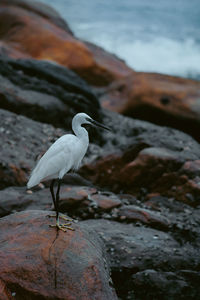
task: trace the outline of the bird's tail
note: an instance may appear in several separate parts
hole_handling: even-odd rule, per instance
[[[37,175],[33,173],[30,178],[27,184],[27,188],[29,189],[35,186],[40,183],[40,178],[37,177],[39,176],[35,176]]]

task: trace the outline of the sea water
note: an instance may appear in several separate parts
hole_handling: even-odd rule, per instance
[[[78,38],[92,42],[115,54],[119,57],[126,61],[127,64],[137,71],[156,72],[192,78],[196,79],[200,79],[200,0],[43,0],[41,1],[54,7],[67,22],[74,33]]]

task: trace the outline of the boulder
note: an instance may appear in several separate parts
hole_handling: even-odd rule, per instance
[[[120,299],[148,299],[178,299],[176,298],[187,299],[190,295],[192,300],[198,298],[199,290],[198,282],[199,278],[198,266],[200,261],[200,257],[198,247],[194,241],[189,242],[182,239],[177,240],[177,236],[173,235],[173,231],[169,232],[165,232],[137,225],[129,224],[119,224],[121,223],[105,220],[87,220],[83,222],[98,233],[104,240],[111,264],[112,279],[118,295]],[[186,289],[186,293],[182,294]]]
[[[200,273],[195,271],[186,271],[184,270],[176,273],[170,272],[163,272],[152,270],[144,270],[146,271],[139,272],[132,277],[132,286],[134,291],[134,295],[139,299],[145,299],[149,300],[154,299],[161,299],[165,300],[172,299],[193,299],[193,300],[197,299],[200,291],[199,283],[200,277]]]
[[[4,56],[8,56],[14,58],[34,58],[40,60],[47,60],[64,66],[72,70],[85,79],[88,83],[92,84],[101,99],[103,107],[123,114],[152,122],[161,125],[173,127],[181,130],[192,135],[195,139],[200,140],[198,132],[199,124],[199,81],[158,74],[135,72],[131,69],[121,60],[97,46],[90,43],[79,40],[74,36],[66,22],[51,8],[39,2],[31,3],[27,0],[2,0],[0,6],[0,53]],[[50,106],[52,120],[55,119],[55,111],[59,112],[62,118],[68,108],[53,97],[45,96],[43,101]],[[28,98],[37,106],[40,98],[40,94],[32,93],[28,96],[25,91],[18,99],[27,104]],[[68,100],[72,102],[74,98],[72,95],[68,95]],[[14,95],[9,95],[9,101]],[[49,116],[44,122],[48,122]],[[40,115],[44,112],[42,108]]]
[[[98,135],[94,135],[93,141],[101,145],[91,143],[86,156],[83,161],[83,167],[80,171],[80,174],[94,183],[106,187],[115,192],[129,193],[135,196],[139,197],[145,188],[147,194],[158,193],[164,196],[174,197],[183,202],[196,206],[199,204],[199,175],[192,163],[199,160],[200,146],[190,137],[181,132],[167,128],[163,128],[140,121],[132,120],[115,114],[102,111],[103,118],[103,122],[112,128],[111,132],[100,131]],[[39,123],[19,115],[14,114],[4,110],[0,110],[0,115],[2,143],[0,171],[1,177],[1,188],[11,185],[25,185],[30,171],[35,164],[35,160],[38,155],[45,152],[53,141],[60,136],[67,133],[60,129],[56,129],[50,125]]]
[[[30,57],[41,60],[48,60],[56,62],[74,71],[89,82],[96,86],[106,85],[116,79],[121,78],[133,72],[125,63],[109,53],[100,48],[89,43],[85,43],[74,36],[65,21],[51,8],[39,2],[34,3],[24,0],[2,0],[0,6],[0,29],[1,50],[0,52],[14,58],[25,58]]]
[[[0,282],[3,282],[6,289],[13,295],[16,300],[27,299],[58,299],[62,300],[85,299],[117,299],[116,295],[111,286],[112,282],[109,276],[109,271],[102,243],[86,224],[80,225],[73,224],[75,231],[68,230],[68,232],[58,231],[54,228],[50,228],[48,223],[55,224],[55,219],[51,220],[47,219],[48,212],[40,211],[25,211],[27,212],[18,213],[0,219],[0,263],[1,267],[0,274]]]
[[[200,146],[194,139],[180,131],[165,127],[159,127],[149,123],[130,119],[117,115],[111,113],[104,118],[104,123],[109,125],[112,129],[112,132],[104,133],[104,150],[96,159],[90,160],[90,156],[84,160],[85,163],[80,171],[83,177],[90,179],[93,183],[97,184],[114,192],[128,193],[140,198],[144,196],[144,189],[146,195],[153,193],[157,193],[164,196],[173,197],[180,201],[187,203],[193,206],[198,206],[200,202],[199,193],[199,174],[197,168],[194,167],[195,162],[199,160]]]
[[[112,210],[122,205],[122,203],[118,196],[110,192],[105,192],[101,191],[96,188],[92,187],[80,186],[64,186],[61,190],[60,197],[60,201],[59,208],[62,212],[67,213],[72,217],[77,217],[82,219],[93,218],[98,218],[107,213],[109,214]]]
[[[59,210],[70,215],[70,217],[82,219],[95,217],[100,216],[105,212],[109,212],[113,209],[121,205],[121,201],[117,195],[110,193],[102,192],[92,187],[72,185],[68,185],[64,184],[68,179],[67,175],[61,187],[60,193]],[[44,188],[43,184],[40,184],[39,186],[30,190],[26,190],[26,187],[10,187],[0,190],[0,217],[2,217],[16,212],[28,210],[54,210],[53,202],[49,188]]]
[[[131,118],[136,117],[164,125],[169,125],[184,130],[198,139],[197,129],[199,125],[198,110],[199,82],[164,75],[139,73],[134,72],[115,56],[92,44],[77,39],[68,26],[53,9],[37,1],[19,0],[1,0],[0,7],[0,133],[2,143],[0,153],[0,215],[0,300],[63,299],[120,299],[124,300],[133,299],[197,299],[200,293],[199,287],[200,243],[199,226],[200,220],[200,145],[190,136],[173,128],[159,126]],[[60,193],[60,211],[79,220],[71,225],[77,230],[64,232],[49,228],[48,224],[55,224],[55,219],[46,218],[53,209],[48,181],[28,191],[25,186],[31,170],[38,159],[57,138],[71,130],[71,119],[79,111],[85,112],[110,127],[111,131],[89,130],[90,144],[79,174],[68,174],[64,177]],[[117,295],[113,291],[109,271],[111,275]],[[100,106],[99,98],[104,108]]]
[[[1,299],[4,300],[11,300],[14,298],[12,297],[16,295],[14,294],[13,294],[7,289],[5,284],[4,282],[0,280],[0,291]]]
[[[170,224],[169,220],[160,214],[161,213],[151,211],[147,209],[141,208],[135,205],[125,205],[127,206],[122,206],[118,211],[118,216],[121,221],[132,222],[139,222],[155,228],[160,229],[167,230],[171,224]]]
[[[0,106],[1,108],[9,110],[18,114],[22,114],[41,122],[50,123],[57,127],[71,128],[71,121],[73,116],[79,112],[85,112],[95,118],[101,118],[101,110],[97,98],[87,83],[70,70],[58,64],[45,61],[39,61],[31,59],[23,59],[17,60],[0,57],[0,97],[1,101]]]
[[[194,80],[159,74],[134,72],[125,78],[121,79],[110,84],[104,91],[101,96],[101,100],[102,106],[110,110],[132,117],[148,121],[160,125],[168,126],[179,129],[190,134],[199,141],[200,139],[198,131],[200,121],[200,107],[199,103],[200,91],[200,82]]]
[[[1,190],[0,191],[0,217],[3,217],[7,215],[22,211],[29,210],[46,210],[50,211],[52,207],[53,201],[52,203],[51,195],[49,189],[40,189],[36,192],[32,192],[31,190],[26,190],[26,187],[8,187],[8,188]]]

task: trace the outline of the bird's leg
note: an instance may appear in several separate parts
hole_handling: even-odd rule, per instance
[[[50,190],[52,197],[54,205],[54,209],[57,210],[56,205],[56,201],[54,192],[54,188],[52,187],[54,187],[55,179],[53,179],[50,185]]]
[[[61,225],[59,222],[59,195],[60,191],[61,179],[58,179],[58,185],[56,195],[56,200],[54,195],[54,204],[56,212],[56,225],[49,225],[52,227],[56,227],[61,230],[66,231],[67,229],[74,230],[74,229],[70,227],[71,223],[63,224]],[[61,218],[66,219],[64,220],[68,220],[68,219],[61,216]]]
[[[52,198],[54,205],[54,210],[57,211],[57,204],[54,192],[54,187],[55,179],[53,179],[50,185],[50,190],[52,197]],[[71,221],[73,220],[66,218],[68,217],[62,216],[59,217],[67,221]],[[56,217],[56,215],[50,215],[47,217]]]
[[[61,179],[58,179],[58,183],[56,195],[56,224],[59,224],[59,195],[60,191]]]
[[[56,200],[54,192],[54,188],[55,180],[54,178],[51,182],[50,186],[50,190],[52,197],[52,198],[54,205],[54,210],[57,211]],[[54,215],[50,215],[47,217],[57,217]]]
[[[53,202],[54,204],[54,208],[56,212],[57,210],[57,204],[54,192],[54,187],[55,179],[53,179],[50,185],[50,190],[52,197]],[[73,220],[66,217],[67,216],[60,215],[59,218],[61,218],[66,221],[70,222],[73,221]],[[56,215],[50,215],[47,217],[56,217]]]

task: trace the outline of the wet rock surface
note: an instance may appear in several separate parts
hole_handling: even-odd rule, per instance
[[[76,39],[68,26],[55,11],[45,5],[39,5],[23,0],[2,0],[0,6],[0,101],[0,135],[1,141],[0,162],[0,295],[3,299],[117,299],[127,300],[160,299],[199,299],[200,261],[200,144],[190,136],[197,138],[198,114],[198,82],[156,74],[139,74],[131,70],[119,59],[96,46]],[[53,209],[48,181],[31,190],[26,190],[25,186],[31,170],[37,161],[54,141],[62,135],[71,131],[71,120],[75,113],[84,111],[111,128],[110,132],[101,130],[89,129],[91,143],[78,174],[69,174],[64,177],[60,195],[60,211],[77,220],[73,225],[77,231],[60,232],[56,236],[56,229],[48,227],[49,222],[53,224],[55,220],[46,217]],[[105,110],[100,103],[111,110],[181,129],[189,133],[189,135],[169,127],[163,127]],[[109,275],[109,271],[113,282],[113,290]],[[33,37],[37,35],[37,44]]]
[[[188,135],[176,130],[165,127],[159,127],[149,123],[134,120],[110,113],[106,113],[105,122],[107,122],[114,132],[104,133],[105,149],[103,154],[92,160],[86,159],[86,163],[80,171],[82,175],[99,185],[110,189],[115,192],[128,193],[141,198],[148,197],[148,194],[155,193],[175,198],[190,205],[195,206],[199,206],[199,175],[198,167],[193,167],[198,163],[200,151],[200,147],[198,143]],[[113,123],[111,120],[113,115]]]
[[[71,120],[74,114],[79,111],[86,112],[92,116],[100,118],[101,116],[99,103],[95,95],[87,83],[70,70],[55,63],[47,62],[44,61],[40,62],[31,59],[23,60],[16,60],[0,57],[0,107],[16,113],[24,115],[41,122],[50,123],[57,127],[71,128]]]
[[[90,226],[94,228],[106,244],[108,253],[112,253],[108,259],[110,266],[111,274],[119,299],[141,299],[145,296],[141,291],[140,286],[155,298],[170,297],[174,300],[180,292],[186,289],[185,300],[190,294],[192,299],[196,298],[195,283],[198,279],[199,265],[199,253],[197,249],[199,245],[199,170],[199,144],[189,136],[179,131],[124,117],[114,113],[99,109],[100,113],[99,117],[107,125],[112,128],[111,132],[100,131],[93,139],[80,171],[81,176],[65,176],[64,183],[70,180],[68,184],[62,186],[61,193],[60,210],[79,221],[92,222]],[[24,187],[18,187],[25,185],[30,172],[36,161],[55,139],[69,131],[64,129],[56,128],[49,124],[39,122],[18,114],[2,109],[1,114],[1,137],[3,142],[1,152],[1,189],[0,196],[1,202],[0,211],[1,217],[6,216],[12,219],[13,213],[30,209],[52,210],[53,208],[48,187],[48,183],[32,191],[26,191]],[[117,243],[122,247],[116,250],[112,245],[108,247],[105,239],[102,234],[111,227],[108,239]],[[138,240],[133,248],[128,248],[129,243],[136,235]],[[174,281],[178,284],[174,291]],[[7,287],[1,289],[7,293]],[[169,279],[168,273],[173,274]],[[97,229],[101,227],[101,234]],[[34,295],[28,294],[30,299]],[[120,239],[120,234],[125,237]]]
[[[198,247],[189,245],[189,243],[181,243],[174,238],[170,233],[144,227],[142,225],[122,224],[106,220],[89,220],[84,222],[92,228],[96,230],[103,239],[106,245],[107,252],[110,258],[112,269],[112,276],[114,284],[117,288],[117,292],[120,299],[177,299],[177,297],[181,299],[197,299],[200,291],[198,283],[200,274],[199,267],[200,257]]]
[[[15,299],[90,299],[117,299],[114,291],[111,287],[111,281],[105,256],[103,256],[103,248],[100,241],[90,229],[86,226],[73,224],[75,231],[69,231],[66,233],[61,231],[57,232],[56,228],[49,228],[49,223],[54,224],[56,219],[50,220],[47,216],[49,212],[37,211],[29,211],[25,212],[13,214],[12,218],[8,217],[2,218],[0,221],[1,232],[0,237],[0,242],[1,246],[0,250],[1,272],[0,276],[6,287],[14,296]]]

